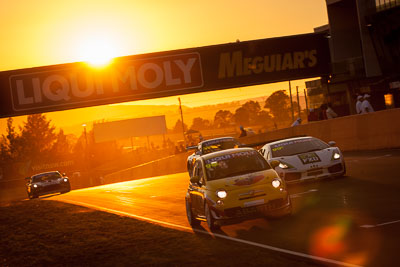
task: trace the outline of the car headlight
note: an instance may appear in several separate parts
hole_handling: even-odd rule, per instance
[[[279,167],[282,169],[290,169],[294,167],[289,164],[281,161],[278,166]]]
[[[223,199],[227,197],[227,192],[225,190],[221,189],[216,192],[216,193],[219,198]]]
[[[281,183],[282,182],[278,179],[274,179],[272,182],[272,186],[275,188],[276,188],[280,187]]]
[[[333,156],[332,157],[333,160],[337,160],[341,158],[340,154],[338,152],[334,152]]]
[[[33,187],[36,188],[39,186],[37,184],[33,184]]]
[[[66,178],[63,179],[64,182],[68,182],[68,179]]]

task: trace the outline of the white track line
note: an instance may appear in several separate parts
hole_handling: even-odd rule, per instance
[[[300,195],[311,193],[316,192],[319,190],[317,189],[311,189],[309,190],[304,192],[293,194],[290,195],[291,198],[296,198],[302,196]]]
[[[106,208],[91,204],[76,201],[68,200],[62,200],[62,202],[78,205],[99,210],[120,215],[134,218],[147,221],[158,224],[171,227],[177,229],[182,229],[186,231],[200,233],[217,237],[224,239],[233,241],[270,250],[292,255],[327,263],[334,264],[341,266],[352,267],[360,267],[362,266],[353,264],[325,258],[307,254],[288,250],[275,247],[267,245],[245,240],[227,236],[215,233],[211,233],[207,231],[196,229],[189,227],[179,225],[166,222],[145,217],[121,211]]]
[[[373,157],[367,158],[365,159],[368,160],[372,160],[381,158],[393,156],[390,154],[385,154],[387,155]]]
[[[387,222],[374,225],[362,225],[359,227],[364,228],[371,228],[383,226],[391,224],[399,223],[400,221],[400,220],[396,220],[396,221]]]

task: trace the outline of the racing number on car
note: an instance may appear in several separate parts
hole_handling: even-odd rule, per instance
[[[298,155],[303,164],[307,164],[316,162],[320,162],[321,160],[316,153],[308,153],[306,154]]]

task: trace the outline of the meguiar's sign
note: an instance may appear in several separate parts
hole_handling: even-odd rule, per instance
[[[102,69],[95,69],[84,63],[74,63],[0,72],[0,94],[1,98],[0,117],[5,117],[52,111],[145,99],[223,89],[327,75],[329,71],[329,64],[330,60],[328,43],[323,34],[306,34],[300,35],[231,43],[219,45],[162,52],[116,58],[109,67]]]

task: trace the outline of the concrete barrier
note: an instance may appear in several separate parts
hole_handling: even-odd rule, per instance
[[[335,141],[337,145],[343,151],[373,150],[400,147],[400,109],[392,109],[372,113],[342,117],[328,120],[307,123],[297,126],[241,138],[240,141],[245,144],[260,143],[266,143],[272,140],[281,139],[295,136],[306,135],[317,137],[326,142]],[[192,152],[175,155],[137,166],[111,174],[105,176],[105,182],[110,183],[150,177],[171,174],[186,171],[186,159]]]
[[[372,150],[392,148],[396,148],[400,147],[400,109],[390,109],[367,114],[354,115],[327,120],[307,123],[293,127],[281,129],[274,131],[247,137],[241,138],[240,141],[245,144],[268,142],[268,141],[302,135],[308,135],[316,137],[326,142],[335,141],[340,148],[344,151]]]

